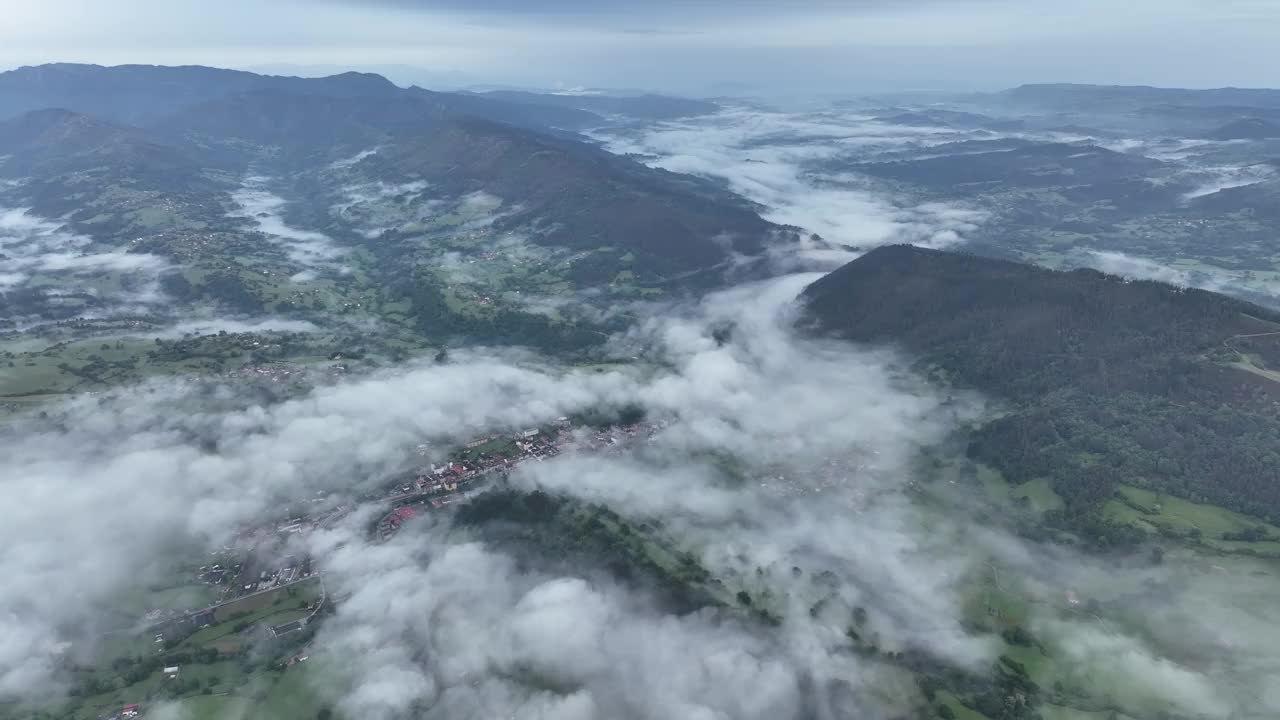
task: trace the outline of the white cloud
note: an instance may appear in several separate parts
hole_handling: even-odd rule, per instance
[[[0,589],[0,604],[10,610],[0,631],[0,692],[6,694],[39,688],[59,658],[58,643],[71,639],[75,653],[91,635],[101,610],[121,589],[146,579],[155,562],[186,546],[218,545],[241,524],[284,499],[313,496],[316,491],[355,492],[401,466],[424,438],[441,448],[488,430],[523,428],[585,407],[641,402],[677,422],[662,442],[680,454],[701,448],[743,453],[751,462],[781,461],[803,452],[818,456],[844,448],[864,454],[869,472],[890,473],[917,442],[948,425],[927,392],[896,388],[884,356],[806,342],[787,343],[788,300],[809,277],[716,298],[701,312],[643,328],[625,342],[647,345],[655,358],[669,358],[675,369],[652,378],[615,372],[578,374],[461,352],[450,365],[399,369],[317,391],[268,408],[241,404],[229,390],[198,391],[201,385],[155,384],[104,400],[81,398],[54,415],[55,423],[7,439],[0,460],[0,490],[6,497],[0,540],[8,548],[0,566],[7,576],[27,579]],[[640,638],[670,624],[671,640],[682,654],[699,645],[698,632],[725,646],[731,659],[739,643],[754,643],[749,634],[731,633],[722,640],[714,625],[697,631],[655,616],[625,637]],[[796,525],[784,536],[761,535],[759,547],[744,546],[754,561],[804,551],[818,525]],[[549,586],[520,604],[533,585],[502,602],[533,614],[569,587],[573,598],[610,605],[613,595],[594,596],[585,586]],[[746,697],[754,680],[782,672],[766,667],[744,670],[715,669],[735,691],[714,702],[728,708]],[[625,485],[595,487],[591,473],[568,461],[554,475],[562,481],[581,478],[579,492],[630,493]],[[742,337],[726,350],[711,340],[707,323],[737,319]],[[691,491],[688,509],[649,507],[701,522],[694,497],[724,505],[712,488]],[[911,612],[934,618],[946,596],[931,578],[929,590],[911,597],[933,598]],[[540,651],[528,626],[512,625],[511,640],[528,644],[521,657],[532,662]],[[667,707],[693,709],[704,685],[697,684]],[[654,655],[617,656],[618,666],[643,671]],[[893,569],[881,581],[907,582],[911,574]],[[41,529],[56,515],[63,530],[51,536]],[[125,508],[128,523],[101,508]],[[431,625],[433,633],[462,633],[447,625]],[[753,696],[760,708],[775,707],[774,700]],[[767,453],[765,439],[786,437]],[[200,391],[200,409],[192,411],[190,397]],[[740,508],[758,507],[752,493]],[[916,550],[901,545],[903,562]],[[677,469],[670,477],[699,478]],[[558,653],[544,662],[565,663]],[[64,412],[74,423],[55,422]],[[50,588],[68,589],[49,598]]]
[[[293,320],[277,318],[232,319],[226,318],[211,318],[206,320],[191,320],[180,322],[160,333],[146,332],[147,336],[179,337],[188,334],[203,335],[216,334],[224,331],[228,333],[278,332],[311,333],[320,330],[315,324],[308,321]]]
[[[0,208],[0,290],[12,289],[28,285],[36,276],[65,275],[84,277],[102,274],[121,280],[126,286],[108,297],[92,286],[75,289],[97,295],[116,310],[158,302],[161,298],[158,282],[160,274],[170,269],[169,263],[158,255],[110,250],[94,251],[92,238],[72,232],[62,224],[33,215],[26,209]]]
[[[1115,696],[1122,698],[1129,704],[1150,708],[1165,706],[1175,711],[1216,718],[1231,716],[1232,706],[1210,679],[1201,674],[1153,654],[1137,639],[1075,624],[1067,625],[1049,625],[1043,629],[1055,638],[1068,660]]]
[[[1117,252],[1088,250],[1077,254],[1079,264],[1111,274],[1138,280],[1150,280],[1188,288],[1197,288],[1226,294],[1280,298],[1280,280],[1267,275],[1260,277],[1248,272],[1230,270],[1200,263],[1195,264],[1192,269],[1180,268],[1154,260]]]
[[[736,192],[764,207],[762,215],[773,222],[797,226],[822,236],[827,242],[862,249],[884,244],[907,242],[936,248],[963,242],[965,234],[973,231],[984,216],[978,211],[935,203],[913,206],[864,178],[824,169],[822,164],[854,152],[865,155],[906,146],[925,146],[959,138],[951,130],[886,125],[854,113],[791,114],[736,108],[714,115],[632,131],[600,131],[597,136],[613,152],[638,154],[648,163],[668,170],[722,179]],[[851,253],[801,246],[797,255],[815,269],[831,269],[854,257]]]
[[[253,223],[256,229],[281,246],[290,260],[308,270],[329,267],[332,263],[346,254],[346,250],[324,233],[293,227],[286,222],[283,216],[286,201],[268,189],[269,178],[261,176],[250,176],[245,179],[243,186],[231,196],[238,207],[232,216],[247,218]]]
[[[1184,196],[1185,201],[1213,194],[1224,190],[1252,185],[1264,182],[1275,177],[1275,171],[1268,165],[1250,165],[1248,166],[1229,166],[1197,169],[1194,174],[1202,176],[1206,174],[1210,177],[1205,180],[1197,187]]]

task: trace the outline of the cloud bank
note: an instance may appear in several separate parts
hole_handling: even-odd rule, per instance
[[[799,255],[813,269],[832,269],[856,256],[856,249],[906,242],[939,248],[963,242],[985,216],[976,210],[937,203],[917,205],[868,180],[846,173],[834,174],[823,168],[824,163],[852,152],[867,155],[908,146],[928,145],[958,139],[954,130],[887,125],[853,113],[784,113],[737,107],[715,115],[679,122],[662,123],[640,130],[600,130],[595,135],[611,152],[633,154],[651,166],[725,181],[729,189],[763,206],[762,216],[777,223],[797,226],[850,250],[843,252],[801,248]]]
[[[978,398],[943,395],[917,378],[891,353],[795,336],[793,297],[814,275],[796,275],[715,295],[693,306],[667,308],[614,339],[617,351],[641,356],[649,369],[598,373],[565,370],[533,357],[460,351],[449,364],[389,369],[269,404],[210,383],[156,383],[119,395],[81,398],[43,419],[30,418],[0,435],[0,541],[7,547],[0,570],[29,581],[0,587],[0,696],[43,692],[63,678],[66,661],[89,651],[119,593],[152,576],[181,549],[203,552],[292,500],[320,495],[351,502],[389,476],[480,434],[528,427],[583,409],[639,403],[663,426],[650,441],[604,453],[583,450],[520,466],[509,483],[608,506],[638,524],[650,524],[721,580],[726,608],[682,612],[596,568],[536,561],[434,514],[382,544],[366,533],[375,505],[303,540],[337,603],[309,651],[325,671],[315,692],[341,710],[377,720],[422,717],[664,718],[671,717],[817,718],[897,716],[924,707],[917,687],[887,658],[851,653],[847,633],[860,610],[862,631],[885,653],[918,653],[981,675],[1000,651],[997,637],[973,633],[965,621],[970,579],[988,562],[1001,562],[1026,575],[1035,628],[1061,657],[1104,669],[1117,685],[1162,695],[1178,711],[1225,718],[1235,707],[1268,708],[1257,683],[1272,655],[1257,642],[1248,645],[1249,670],[1190,663],[1174,637],[1211,637],[1221,617],[1241,610],[1229,600],[1167,605],[1141,633],[1101,633],[1090,620],[1060,614],[1063,584],[1085,593],[1185,576],[1138,574],[1012,538],[955,508],[916,503],[916,458],[983,412]],[[735,610],[738,591],[780,619],[775,627]],[[1234,702],[1213,687],[1231,676],[1249,692]],[[1137,596],[1123,602],[1146,611],[1154,606]],[[1187,597],[1202,597],[1207,585],[1192,583]],[[429,457],[413,459],[425,441]]]

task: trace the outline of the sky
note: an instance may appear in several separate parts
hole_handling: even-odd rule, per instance
[[[1083,82],[1198,87],[1279,85],[1280,4],[1271,0],[710,0],[225,0],[215,3],[198,0],[43,0],[0,0],[0,68],[49,62],[200,64],[317,74],[352,68],[381,71],[398,82],[440,87],[473,84],[506,84],[545,87],[593,86],[654,89],[689,93],[830,94],[926,89],[996,89],[1026,82]]]

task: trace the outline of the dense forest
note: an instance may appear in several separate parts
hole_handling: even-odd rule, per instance
[[[873,251],[810,286],[805,293],[809,328],[859,342],[889,342],[923,358],[931,370],[960,385],[975,388],[1009,404],[1008,411],[975,433],[970,455],[1001,470],[1014,483],[1047,476],[1067,504],[1061,514],[1078,524],[1092,521],[1093,511],[1123,482],[1219,505],[1268,519],[1280,518],[1280,383],[1266,376],[1280,356],[1280,315],[1215,293],[1110,276],[1091,270],[1057,272],[1006,261],[896,245]]]

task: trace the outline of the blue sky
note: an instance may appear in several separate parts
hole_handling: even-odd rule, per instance
[[[897,89],[989,89],[1038,80],[1195,86],[1280,86],[1280,3],[1275,0],[677,0],[116,0],[0,0],[0,67],[56,61],[117,63],[204,64],[232,67],[290,66],[316,72],[352,67],[386,69],[399,81],[504,83],[532,85],[642,87],[697,93],[737,88],[776,93],[851,92]]]

